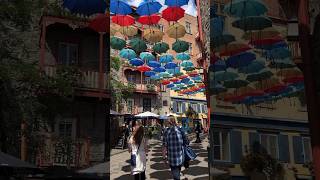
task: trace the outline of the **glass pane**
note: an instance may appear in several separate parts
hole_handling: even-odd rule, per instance
[[[304,153],[305,159],[305,163],[310,162],[312,161],[311,150],[311,143],[309,138],[303,138],[303,143],[304,151],[305,155]]]
[[[271,156],[272,157],[277,159],[278,157],[278,149],[277,136],[269,136],[269,152]]]
[[[262,150],[268,152],[268,136],[266,135],[261,135],[261,143],[260,141],[261,145]]]
[[[224,160],[230,160],[230,150],[229,133],[227,132],[222,132],[222,153],[223,151],[222,158]]]
[[[214,131],[213,134],[213,139],[214,145],[220,145],[221,144],[220,141],[220,132]]]
[[[220,152],[221,150],[221,146],[214,146],[214,159],[217,160],[221,160],[221,156]]]
[[[67,62],[67,45],[63,43],[62,42],[59,46],[59,63],[62,64],[66,64]]]

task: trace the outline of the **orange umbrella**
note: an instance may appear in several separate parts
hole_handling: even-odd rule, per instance
[[[248,45],[243,43],[239,43],[235,42],[237,43],[231,43],[224,46],[220,46],[222,47],[218,48],[218,51],[220,55],[221,56],[232,56],[232,55],[240,53],[251,49],[252,48]]]

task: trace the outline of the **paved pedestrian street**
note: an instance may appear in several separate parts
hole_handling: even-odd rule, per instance
[[[149,151],[147,157],[146,178],[151,180],[162,179],[160,180],[167,179],[172,179],[171,176],[169,165],[165,164],[163,160],[162,153],[162,146],[161,141],[153,139],[149,141]],[[190,167],[186,170],[183,166],[182,170],[184,177],[190,180],[205,180],[209,179],[208,172],[208,158],[207,151],[208,141],[207,136],[202,136],[202,143],[193,143],[196,139],[192,139],[190,145],[194,151],[199,155],[195,160],[190,162]],[[130,155],[128,151],[127,151],[117,154],[111,156],[111,166],[110,164],[111,179],[116,180],[129,180],[134,178],[130,174],[130,165],[129,163]]]

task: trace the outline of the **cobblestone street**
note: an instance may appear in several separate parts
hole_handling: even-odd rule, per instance
[[[209,179],[208,174],[208,156],[207,151],[208,141],[207,136],[202,136],[202,143],[193,143],[196,139],[190,139],[190,145],[194,151],[199,155],[195,160],[190,162],[190,166],[189,169],[185,170],[184,167],[182,168],[184,177],[190,180],[205,180]],[[149,146],[150,148],[148,153],[146,173],[146,179],[172,179],[171,176],[169,165],[165,164],[162,159],[162,146],[161,141],[153,139],[149,141]],[[133,179],[130,173],[130,165],[129,163],[130,155],[128,151],[124,151],[126,152],[117,153],[111,156],[111,166],[110,164],[111,179],[120,180]]]

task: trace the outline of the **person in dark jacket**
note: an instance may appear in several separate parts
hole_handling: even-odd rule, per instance
[[[201,125],[200,122],[197,122],[195,130],[196,134],[196,139],[195,143],[201,143],[200,134],[202,131]]]

